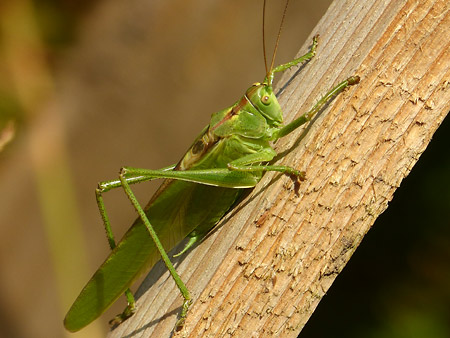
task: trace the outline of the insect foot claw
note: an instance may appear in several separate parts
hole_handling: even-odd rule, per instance
[[[306,173],[304,171],[300,171],[294,170],[290,173],[288,173],[288,175],[294,182],[303,181],[306,179]]]
[[[175,331],[179,331],[184,325],[187,314],[188,311],[193,302],[192,299],[185,299],[184,304],[183,302],[182,310],[180,314],[180,318],[177,321],[175,325]]]
[[[299,181],[305,181],[306,179],[306,172],[304,171],[299,171],[298,177],[297,175]]]
[[[305,180],[306,178],[306,173],[303,171],[297,171],[296,169],[296,171],[288,175],[294,182],[294,190],[297,196],[298,195],[299,195],[300,182]]]
[[[354,85],[359,83],[360,81],[360,77],[358,76],[353,76],[347,79],[348,83],[348,85]]]
[[[127,306],[124,311],[120,314],[119,314],[109,321],[109,326],[110,324],[111,329],[114,329],[123,322],[127,319],[131,317],[136,311],[136,307]]]

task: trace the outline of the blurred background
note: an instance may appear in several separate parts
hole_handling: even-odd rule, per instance
[[[126,305],[123,300],[93,324],[76,334],[67,333],[62,326],[63,316],[90,276],[107,256],[108,248],[94,196],[96,182],[116,178],[119,168],[124,165],[146,168],[160,168],[176,162],[208,121],[211,113],[233,104],[253,82],[264,80],[261,29],[262,0],[174,0],[84,1],[62,0],[14,0],[0,4],[0,337],[103,337],[107,332],[107,321]],[[450,159],[447,155],[450,143],[450,122],[446,120],[410,176],[404,181],[387,211],[380,217],[318,308],[300,337],[450,337]],[[277,64],[291,60],[328,7],[330,0],[293,0],[290,5],[277,57]],[[136,216],[122,191],[112,191],[105,196],[114,229],[120,238]],[[283,7],[281,1],[269,1],[266,30],[268,50],[272,50]],[[156,186],[152,182],[135,187],[136,195],[145,203]]]

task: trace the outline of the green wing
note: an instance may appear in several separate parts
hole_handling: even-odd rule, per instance
[[[111,305],[115,302],[136,279],[152,267],[161,258],[145,226],[138,218],[105,261],[85,286],[67,314],[64,322],[66,327],[70,331],[76,331],[84,327],[97,318]],[[204,229],[209,225],[210,229],[220,220],[237,198],[241,190],[215,187],[186,182],[172,180],[164,184],[164,189],[160,189],[155,199],[146,207],[146,213],[165,249],[168,252],[184,239],[191,231],[200,226]]]

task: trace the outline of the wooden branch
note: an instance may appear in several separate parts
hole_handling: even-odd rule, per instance
[[[361,83],[340,95],[307,127],[277,144],[277,151],[285,155],[279,162],[307,171],[307,178],[296,196],[289,178],[275,174],[267,174],[249,196],[220,224],[215,232],[190,253],[177,262],[177,268],[195,298],[184,327],[175,337],[233,336],[240,337],[296,337],[322,298],[378,216],[385,210],[395,191],[417,161],[450,108],[450,14],[447,0],[407,0],[375,1],[372,5],[356,0],[334,2],[311,35],[322,34],[317,56],[299,72],[295,68],[284,75],[279,85],[279,100],[288,121],[304,112],[332,85],[355,73],[361,77]],[[142,336],[169,337],[181,305],[179,293],[162,264],[157,264],[141,287],[137,314],[111,333],[111,337],[127,337]],[[300,51],[306,52],[310,39]]]

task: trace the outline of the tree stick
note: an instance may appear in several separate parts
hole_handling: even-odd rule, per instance
[[[183,328],[174,337],[220,337],[225,336],[248,337],[296,337],[376,219],[387,207],[395,191],[417,161],[450,108],[450,16],[448,0],[401,0],[377,1],[370,5],[356,0],[334,2],[310,36],[320,33],[321,38],[316,57],[300,71],[296,69],[286,72],[278,85],[279,99],[288,121],[308,110],[321,95],[334,84],[351,75],[359,75],[362,82],[341,94],[307,126],[294,135],[279,141],[276,146],[278,152],[284,155],[278,162],[307,171],[307,180],[301,184],[298,196],[289,178],[275,174],[267,174],[249,196],[238,205],[203,243],[177,262],[177,269],[195,298]],[[111,333],[111,337],[155,336],[169,337],[183,301],[161,264],[157,264],[139,290],[138,310],[136,314]],[[310,43],[309,39],[300,51],[304,53]]]

